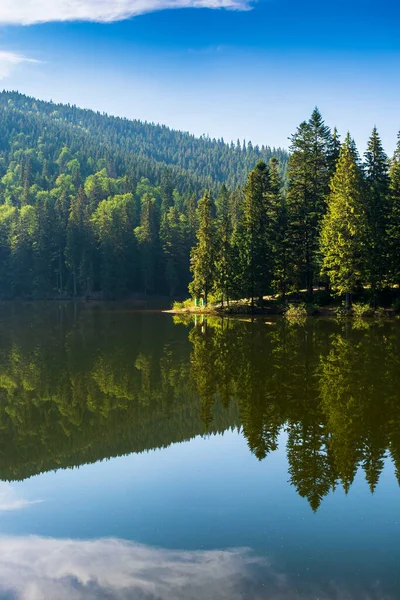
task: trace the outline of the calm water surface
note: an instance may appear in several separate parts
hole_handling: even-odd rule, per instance
[[[209,319],[195,323],[159,313],[135,312],[126,307],[3,305],[0,315],[0,598],[10,600],[242,600],[399,600],[400,591],[400,323],[346,324],[313,319],[304,326],[291,326],[281,321],[270,323]]]

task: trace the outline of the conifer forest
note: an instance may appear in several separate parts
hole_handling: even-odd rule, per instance
[[[15,92],[0,93],[0,298],[128,298],[137,295],[161,295],[173,298],[202,297],[206,303],[248,298],[254,305],[270,294],[282,297],[301,290],[311,298],[317,288],[347,300],[362,290],[375,303],[394,303],[400,281],[400,134],[393,158],[386,155],[377,129],[373,128],[366,151],[361,157],[350,133],[329,129],[317,107],[290,137],[289,151],[239,141],[235,144],[174,131],[162,126],[113,117],[70,106],[38,101]]]

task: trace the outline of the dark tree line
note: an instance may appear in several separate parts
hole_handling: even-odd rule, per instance
[[[359,290],[368,289],[374,303],[384,290],[400,283],[400,140],[393,160],[387,158],[375,128],[362,162],[349,134],[341,145],[338,133],[327,128],[317,108],[291,137],[290,158],[283,151],[246,144],[229,145],[220,140],[200,139],[159,126],[116,118],[72,107],[41,102],[15,93],[0,93],[0,297],[128,297],[134,294],[185,296],[189,287],[192,296],[229,303],[231,299],[249,298],[253,307],[269,294],[287,295],[290,291],[305,290],[311,297],[317,284],[348,298]]]
[[[41,297],[103,294],[107,297],[127,296],[135,293],[185,295],[190,279],[189,262],[198,224],[197,200],[206,187],[215,194],[222,184],[234,189],[243,184],[248,171],[258,159],[280,156],[283,172],[288,158],[285,152],[267,147],[253,147],[251,143],[226,144],[223,140],[201,139],[160,126],[111,117],[73,107],[38,101],[17,93],[3,92],[0,96],[0,297]]]
[[[242,430],[251,452],[261,461],[278,448],[280,432],[286,430],[290,482],[302,497],[306,498],[313,510],[317,510],[323,498],[339,485],[348,493],[358,470],[362,469],[371,492],[376,490],[386,457],[390,456],[395,466],[396,476],[400,482],[399,389],[399,336],[395,325],[373,326],[360,330],[355,327],[343,330],[335,323],[317,320],[305,327],[289,326],[283,319],[268,329],[262,320],[248,325],[229,319],[207,318],[204,322],[191,330],[189,336],[193,346],[191,361],[191,375],[200,398],[200,414],[205,425],[212,431],[215,408],[221,403],[226,407],[237,405]]]
[[[384,151],[376,127],[372,132],[363,162],[349,133],[341,145],[336,129],[332,132],[324,123],[319,111],[315,108],[309,121],[301,123],[291,140],[286,184],[282,180],[276,158],[271,158],[269,164],[260,160],[250,173],[240,202],[236,203],[234,193],[225,204],[225,189],[221,188],[215,207],[208,193],[200,203],[198,241],[192,253],[192,294],[224,302],[230,299],[249,298],[253,307],[258,298],[260,305],[266,294],[286,296],[287,292],[305,290],[310,300],[316,286],[324,286],[327,290],[346,297],[347,303],[353,294],[368,288],[373,303],[386,290],[399,284],[400,258],[398,241],[400,234],[400,138],[394,157],[390,162]],[[217,205],[223,206],[223,215],[216,210]]]

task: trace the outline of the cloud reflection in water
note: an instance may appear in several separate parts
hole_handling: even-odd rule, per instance
[[[215,551],[178,551],[151,547],[117,539],[103,539],[91,541],[30,537],[0,537],[0,597],[5,600],[239,600],[316,600],[353,600],[358,599],[367,600],[393,600],[383,593],[379,585],[371,593],[364,590],[349,592],[330,583],[328,591],[318,590],[300,591],[298,587],[299,581],[293,584],[288,576],[275,570],[265,557],[259,557],[246,548]]]

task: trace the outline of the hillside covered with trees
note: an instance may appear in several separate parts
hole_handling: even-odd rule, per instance
[[[284,297],[291,291],[305,290],[310,298],[317,285],[349,299],[350,295],[366,289],[375,303],[400,282],[400,140],[392,161],[386,155],[375,127],[362,160],[349,133],[341,143],[339,133],[326,126],[318,109],[291,136],[290,156],[283,150],[195,137],[160,126],[107,116],[73,107],[38,101],[13,92],[0,93],[0,298],[58,298],[79,297],[124,298],[135,294],[185,296],[189,287],[192,296],[224,302],[249,297],[253,306],[271,293]]]
[[[124,296],[134,293],[185,294],[190,277],[189,268],[190,249],[195,242],[197,201],[206,188],[216,193],[222,183],[234,189],[244,183],[248,170],[260,159],[267,160],[273,155],[280,156],[283,171],[288,157],[284,151],[242,143],[235,145],[170,130],[166,127],[111,117],[74,107],[41,102],[17,93],[3,92],[0,96],[0,297],[48,297],[102,293],[106,297]]]

